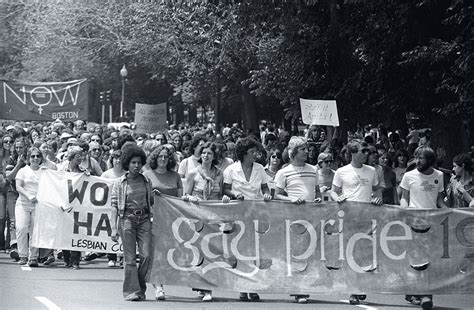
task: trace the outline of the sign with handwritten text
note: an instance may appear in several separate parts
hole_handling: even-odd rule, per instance
[[[337,109],[337,105],[335,100],[314,100],[302,99],[300,98],[301,111],[303,123],[310,125],[316,125],[339,126],[339,122]]]
[[[167,127],[166,118],[167,120],[167,107],[166,103],[154,105],[136,103],[135,113],[136,133],[153,133],[159,131],[165,130]]]

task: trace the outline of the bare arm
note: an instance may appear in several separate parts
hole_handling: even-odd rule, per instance
[[[401,193],[400,206],[404,207],[408,207],[409,205],[409,191],[400,187],[401,191]]]
[[[448,207],[445,201],[444,202],[444,198],[442,192],[438,192],[437,201],[437,207],[440,208],[448,208]]]
[[[332,187],[332,189],[330,193],[332,199],[337,202],[342,202],[346,200],[347,198],[343,195],[342,191],[342,187],[337,186],[333,184]]]

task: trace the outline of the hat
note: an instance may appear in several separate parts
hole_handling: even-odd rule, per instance
[[[72,137],[68,139],[67,142],[68,146],[70,144],[72,144],[77,142],[77,139]]]
[[[324,153],[320,153],[318,157],[318,163],[320,163],[324,161],[331,160],[333,160],[333,157],[331,153],[322,152]]]
[[[15,128],[14,126],[10,125],[6,127],[6,129],[7,131],[12,130],[16,129]]]
[[[67,132],[63,132],[60,137],[61,139],[65,139],[73,137],[73,135],[71,133]]]

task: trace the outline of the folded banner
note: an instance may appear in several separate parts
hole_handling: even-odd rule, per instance
[[[122,252],[122,244],[111,241],[112,228],[115,224],[115,217],[110,203],[111,199],[112,180],[93,176],[87,176],[81,173],[72,173],[47,169],[41,174],[37,197],[38,203],[35,213],[35,223],[33,232],[32,243],[34,247],[53,249],[61,249],[81,251],[91,251],[105,253],[115,253]]]
[[[89,96],[87,79],[70,81],[66,82],[31,83],[15,81],[0,81],[2,86],[0,93],[0,119],[19,120],[23,121],[28,120],[39,120],[48,121],[58,119],[73,121],[80,119],[84,120],[88,118],[88,102]]]
[[[457,209],[437,210],[410,210],[388,205],[380,206],[353,202],[297,205],[280,202],[246,201],[223,204],[219,202],[202,202],[195,204],[168,197],[158,197],[155,201],[153,229],[154,245],[153,267],[150,274],[150,282],[208,289],[220,289],[237,291],[279,293],[311,293],[326,294],[360,292],[394,293],[398,294],[451,293],[471,293],[474,286],[474,210]]]

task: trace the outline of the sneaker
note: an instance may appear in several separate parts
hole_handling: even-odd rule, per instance
[[[349,302],[351,305],[355,305],[360,304],[360,301],[357,295],[350,295]]]
[[[249,299],[248,294],[244,292],[240,292],[239,297],[240,300],[243,301],[249,301]]]
[[[136,294],[132,293],[134,294],[131,294],[126,297],[125,298],[126,301],[139,301],[140,299],[140,297]]]
[[[250,293],[248,294],[250,301],[259,301],[260,299],[259,295],[256,293]]]
[[[26,257],[22,257],[20,258],[19,259],[19,265],[27,265],[28,263],[28,259]]]
[[[146,300],[146,295],[144,293],[141,293],[137,294],[137,295],[139,299],[139,301]]]
[[[38,267],[38,260],[36,259],[30,259],[28,262],[28,266],[31,267]]]
[[[77,264],[72,264],[72,267],[70,267],[74,270],[79,270],[80,268],[81,267]]]
[[[302,296],[298,296],[296,299],[297,303],[304,304],[308,303],[308,299],[306,297]]]
[[[57,259],[62,260],[64,256],[63,252],[61,251],[60,250],[57,254]]]
[[[420,304],[422,308],[422,309],[426,309],[431,310],[433,307],[432,297],[428,296],[424,296],[421,300]]]
[[[207,302],[209,302],[213,300],[212,293],[210,292],[206,292],[202,298],[202,301]]]
[[[116,261],[113,260],[109,260],[108,263],[108,267],[115,267],[116,265]]]
[[[44,263],[44,265],[49,266],[47,265],[51,265],[54,261],[55,263],[55,259],[54,256],[49,256]]]
[[[20,259],[19,255],[16,249],[12,249],[9,254],[11,258],[15,260],[15,261],[19,261]]]
[[[157,287],[155,293],[156,297],[154,298],[158,301],[166,300],[165,293],[161,287]]]

